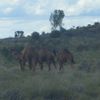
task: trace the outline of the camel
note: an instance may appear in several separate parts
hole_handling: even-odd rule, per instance
[[[61,70],[66,62],[69,61],[70,61],[71,65],[71,66],[75,63],[73,55],[68,49],[63,49],[59,50],[59,52],[57,54],[57,60],[59,64],[60,68],[59,66],[59,70]]]

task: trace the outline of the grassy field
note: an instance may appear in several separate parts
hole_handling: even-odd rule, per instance
[[[52,69],[49,73],[47,65],[44,66],[44,70],[42,72],[39,67],[38,65],[37,68],[35,72],[30,71],[26,65],[26,70],[23,72],[21,72],[20,68],[17,62],[11,59],[10,58],[9,53],[7,58],[7,52],[5,53],[3,48],[7,47],[8,48],[13,45],[16,45],[11,41],[9,42],[6,40],[0,42],[0,100],[100,100],[100,38],[99,40],[100,35],[98,34],[91,37],[82,36],[64,37],[59,38],[51,40],[55,43],[56,46],[61,48],[64,47],[68,47],[69,50],[73,53],[74,57],[76,63],[72,69],[69,63],[65,65],[63,70],[59,72],[59,65],[56,71],[52,65]],[[6,54],[3,56],[1,51],[2,51]],[[50,42],[47,44],[52,45],[51,42]]]
[[[64,67],[64,70],[60,71],[57,69],[56,71],[52,65],[52,69],[49,73],[48,70],[47,72],[48,68],[45,64],[45,67],[43,71],[40,70],[39,66],[37,66],[36,72],[33,72],[28,69],[26,65],[26,70],[23,72],[21,72],[18,64],[13,64],[6,66],[7,65],[5,61],[5,64],[0,65],[0,100],[100,100],[100,50],[95,50],[95,52],[91,50],[91,51],[78,52],[74,53],[76,63],[74,66],[74,68],[71,68],[70,64],[66,64]],[[2,60],[0,61],[1,63],[2,61]]]

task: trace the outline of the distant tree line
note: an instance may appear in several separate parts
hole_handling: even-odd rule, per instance
[[[69,37],[77,36],[84,37],[95,37],[93,36],[100,33],[100,24],[99,22],[95,22],[93,25],[89,24],[86,26],[84,26],[80,27],[80,26],[69,28],[71,29],[65,29],[63,26],[63,20],[65,15],[63,10],[55,10],[53,11],[55,12],[51,13],[49,21],[50,21],[51,25],[51,31],[50,33],[46,33],[45,31],[41,33],[40,33],[36,31],[31,33],[32,34],[25,37],[24,35],[24,31],[16,31],[15,34],[15,38],[18,38],[16,39],[19,44],[30,43],[34,45],[35,46],[49,46],[47,47],[51,48],[55,46],[58,48],[59,48],[58,44],[62,46],[60,47],[64,47],[64,45],[63,41],[65,41],[69,40]],[[23,37],[25,38],[22,38]]]
[[[63,27],[63,20],[65,16],[64,11],[62,10],[54,10],[51,14],[49,19],[51,26],[51,31],[50,33],[42,32],[41,36],[39,32],[34,32],[30,34],[32,35],[27,37],[31,37],[31,41],[39,40],[40,36],[45,37],[49,36],[53,38],[57,38],[61,36],[69,36],[80,35],[87,36],[91,34],[91,35],[93,34],[100,33],[100,24],[99,22],[95,22],[93,25],[89,24],[86,26],[81,26],[83,27],[77,26],[78,27],[73,27],[67,30]],[[15,34],[15,38],[20,38],[24,37],[24,31],[16,31]]]

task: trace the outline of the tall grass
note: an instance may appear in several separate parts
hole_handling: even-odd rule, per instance
[[[9,69],[6,67],[0,66],[0,99],[3,100],[100,100],[97,98],[100,98],[100,84],[99,75],[100,77],[99,71],[89,71],[85,70],[78,68],[80,67],[82,63],[74,65],[74,68],[71,68],[69,64],[67,64],[64,66],[64,70],[63,70],[59,72],[58,70],[54,70],[52,65],[52,69],[49,73],[47,70],[47,66],[45,66],[45,68],[42,72],[38,67],[35,73],[31,71],[27,68],[24,72],[21,72],[18,66],[13,66],[9,67]],[[90,66],[93,67],[94,65]]]

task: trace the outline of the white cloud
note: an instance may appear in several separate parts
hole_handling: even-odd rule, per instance
[[[0,5],[15,5],[23,1],[24,0],[0,0]]]
[[[92,16],[94,17],[90,16],[92,17],[88,16],[85,17],[84,15],[83,17],[81,16],[77,17],[69,17],[65,19],[64,20],[64,26],[67,30],[68,29],[74,26],[76,27],[79,26],[87,26],[89,24],[94,24],[94,22],[100,21],[100,17]]]
[[[3,9],[3,13],[6,14],[10,14],[14,9],[10,7],[6,7],[8,8]]]
[[[33,15],[31,16],[38,15],[43,15],[48,14],[54,10],[55,9],[61,9],[65,11],[66,15],[72,16],[71,15],[75,16],[73,15],[79,15],[86,12],[86,13],[91,12],[93,11],[91,10],[95,10],[100,9],[100,0],[76,0],[76,2],[72,3],[71,4],[66,0],[2,0],[2,1],[0,0],[0,6],[5,9],[5,13],[7,9],[7,12],[9,12],[12,10],[7,8],[11,8],[13,5],[13,8],[17,9],[18,7],[22,7],[24,12],[25,12],[29,15]],[[73,0],[69,0],[71,1],[73,2]]]
[[[8,28],[12,26],[16,23],[16,20],[4,19],[0,19],[0,28]]]
[[[80,15],[84,13],[92,12],[92,10],[95,10],[100,9],[100,0],[94,0],[96,1],[92,0],[76,0],[76,2],[71,4],[70,4],[65,0],[58,0],[60,1],[56,0],[38,0],[37,2],[30,6],[29,4],[28,7],[25,8],[29,9],[27,11],[31,13],[33,13],[37,15],[40,15],[45,14],[51,12],[56,9],[61,9],[65,11],[66,15],[72,16],[76,16]]]
[[[26,0],[1,0],[3,1],[0,0],[0,13],[4,14],[5,15],[10,14],[8,15],[12,16],[12,12],[18,8],[22,6],[25,1]],[[20,11],[19,10],[19,12],[20,12]]]
[[[48,2],[48,0],[38,0],[34,3],[31,1],[27,2],[24,6],[25,11],[26,9],[27,14],[38,15],[44,15],[42,14],[47,13],[46,10]]]
[[[96,1],[92,0],[80,0],[75,3],[77,4],[74,4],[68,7],[68,10],[66,10],[69,15],[79,15],[83,13],[91,12],[93,10],[100,9],[100,0],[94,0]]]

